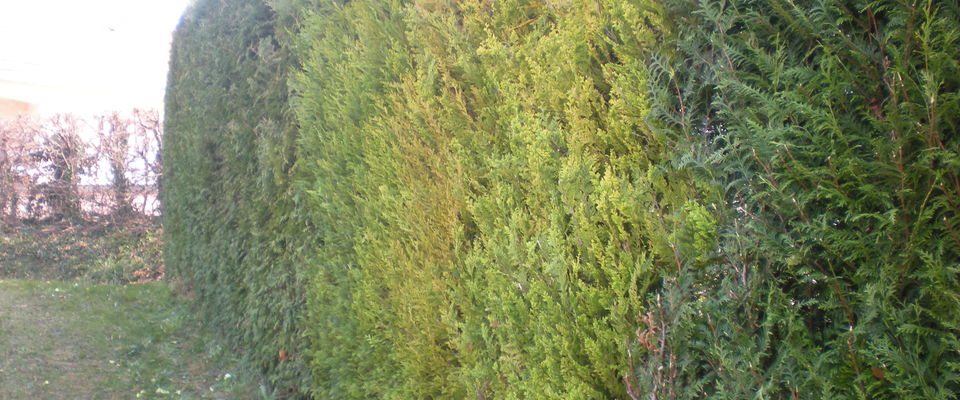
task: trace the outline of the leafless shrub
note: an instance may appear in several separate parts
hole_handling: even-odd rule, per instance
[[[76,219],[103,216],[123,219],[134,216],[157,215],[160,209],[157,197],[157,182],[161,173],[160,156],[161,123],[158,111],[136,109],[127,114],[113,112],[86,119],[67,114],[57,115],[42,119],[21,118],[0,122],[0,220],[7,224],[14,224],[24,220]]]
[[[31,172],[35,170],[32,154],[36,154],[41,146],[36,141],[39,128],[36,121],[21,116],[15,120],[7,121],[0,123],[0,212],[7,223],[15,222],[19,217],[18,210],[27,204],[27,194],[36,184],[37,174]]]

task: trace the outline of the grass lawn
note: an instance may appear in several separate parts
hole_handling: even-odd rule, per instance
[[[165,282],[130,285],[97,284],[79,281],[0,280],[0,399],[163,399],[172,398],[195,399],[239,399],[264,397],[255,386],[242,378],[248,374],[226,367],[233,363],[193,326],[187,304],[178,299],[174,291]]]

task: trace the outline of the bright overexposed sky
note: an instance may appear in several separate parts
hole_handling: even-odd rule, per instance
[[[168,64],[169,46],[172,33],[190,0],[0,0],[0,98],[10,98],[38,104],[40,113],[62,112],[93,113],[109,110],[126,110],[136,107],[161,108]]]

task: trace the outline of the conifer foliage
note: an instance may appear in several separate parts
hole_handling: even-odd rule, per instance
[[[645,104],[643,64],[637,49],[612,43],[607,35],[622,35],[635,47],[651,42],[649,33],[609,22],[621,13],[640,18],[646,11],[628,3],[584,1],[553,5],[539,2],[404,2],[356,1],[324,5],[303,25],[303,70],[295,79],[305,188],[323,232],[309,306],[315,341],[314,366],[322,398],[571,398],[611,398],[627,396],[623,380],[628,370],[628,346],[652,268],[644,212],[646,160],[641,147],[643,110],[627,104]]]
[[[675,281],[666,280],[658,301],[664,334],[659,349],[636,371],[646,390],[661,398],[956,398],[958,394],[958,251],[958,120],[960,14],[956,2],[838,1],[721,1],[717,2],[672,2],[667,9],[675,37],[665,41],[651,59],[656,108],[652,114],[685,153],[673,168],[694,173],[693,184],[702,179],[722,189],[724,206],[714,213],[721,226],[718,248],[700,256],[714,259],[703,268],[688,267]]]
[[[240,349],[251,365],[264,371],[272,390],[278,395],[302,392],[309,382],[310,374],[304,363],[304,330],[299,317],[304,307],[304,290],[300,270],[304,247],[313,245],[302,232],[310,230],[297,212],[291,184],[296,131],[286,117],[287,103],[286,73],[292,62],[281,46],[274,11],[258,0],[197,1],[182,19],[174,38],[165,108],[163,199],[164,203],[164,259],[171,272],[187,284],[211,325],[221,332],[227,350]]]
[[[957,398],[960,391],[960,289],[958,285],[960,187],[957,128],[960,117],[960,12],[955,2],[916,1],[382,0],[200,0],[185,18],[175,39],[165,134],[166,263],[188,283],[230,344],[243,349],[281,394],[322,399],[683,398]]]

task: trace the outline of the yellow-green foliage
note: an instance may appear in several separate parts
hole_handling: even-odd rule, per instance
[[[653,205],[647,149],[657,149],[645,127],[645,76],[641,53],[654,39],[646,26],[656,20],[656,13],[644,2],[613,1],[535,2],[355,1],[343,4],[325,3],[305,22],[301,38],[303,71],[294,79],[301,127],[301,163],[317,226],[324,227],[310,304],[314,365],[322,398],[457,398],[597,398],[626,396],[624,380],[629,370],[629,349],[657,258],[675,259],[674,252],[649,252],[650,242],[664,246],[662,213],[672,204]]]
[[[215,1],[200,1],[182,24],[175,47],[167,114],[165,198],[168,264],[192,284],[214,320],[288,393],[324,399],[719,398],[955,398],[958,391],[957,314],[957,60],[956,5],[929,1],[917,8],[893,1],[853,2],[582,0],[335,0]]]

